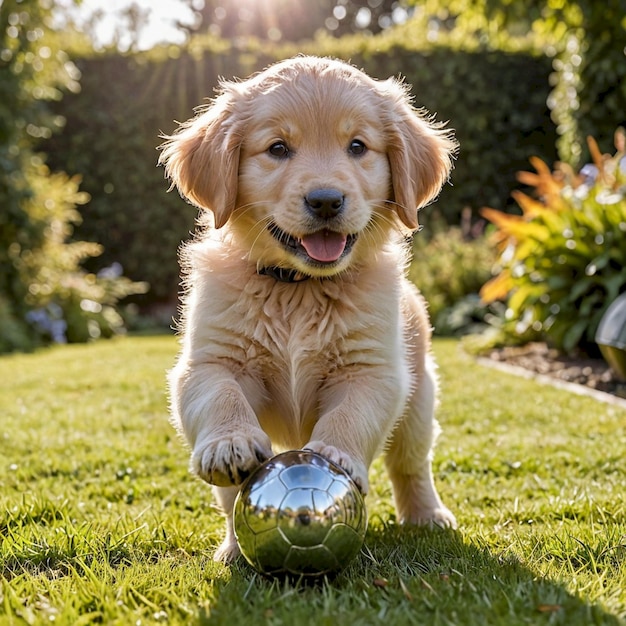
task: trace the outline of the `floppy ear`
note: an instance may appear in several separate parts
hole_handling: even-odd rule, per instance
[[[239,155],[242,135],[239,129],[240,123],[234,110],[234,102],[231,94],[224,92],[209,106],[192,119],[182,124],[173,135],[163,137],[168,140],[161,146],[162,152],[159,159],[159,164],[165,165],[167,175],[178,189],[182,196],[198,207],[210,210],[213,214],[215,227],[220,228],[227,222],[235,207],[237,194]]]
[[[418,210],[435,199],[449,176],[458,145],[451,131],[443,129],[443,124],[435,122],[422,111],[416,109],[411,105],[405,86],[394,78],[382,83],[387,107],[388,156],[391,172],[393,195],[393,208],[397,211],[402,222],[411,230],[418,229]]]

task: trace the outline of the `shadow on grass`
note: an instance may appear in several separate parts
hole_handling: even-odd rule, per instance
[[[500,555],[458,532],[403,528],[388,526],[369,530],[361,556],[331,580],[323,580],[314,585],[259,576],[241,559],[230,569],[230,579],[220,586],[215,603],[200,616],[199,624],[265,623],[354,625],[359,624],[388,624],[394,626],[409,624],[448,625],[500,625],[535,624],[624,626],[623,620],[571,593],[565,588],[565,581],[551,580],[524,565],[512,552]]]

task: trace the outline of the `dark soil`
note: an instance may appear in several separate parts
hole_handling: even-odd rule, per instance
[[[579,357],[581,358],[565,356],[550,348],[545,343],[531,343],[524,346],[503,348],[491,351],[487,356],[492,360],[523,368],[535,373],[540,374],[571,383],[582,385],[626,399],[626,382],[620,381],[602,358]]]

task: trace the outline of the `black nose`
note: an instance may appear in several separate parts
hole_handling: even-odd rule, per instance
[[[304,198],[306,208],[316,216],[325,219],[329,219],[337,216],[342,211],[344,204],[344,197],[342,193],[335,189],[329,189],[323,188],[311,191]]]

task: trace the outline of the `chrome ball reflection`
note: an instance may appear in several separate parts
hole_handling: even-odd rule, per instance
[[[363,497],[355,483],[345,471],[319,454],[306,450],[297,450],[279,454],[261,465],[243,484],[234,505],[234,529],[243,556],[258,571],[265,574],[291,574],[309,576],[316,576],[340,570],[361,550],[367,526],[367,513]]]

